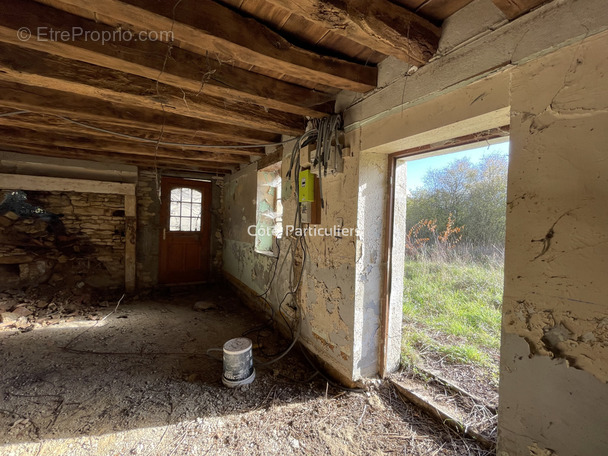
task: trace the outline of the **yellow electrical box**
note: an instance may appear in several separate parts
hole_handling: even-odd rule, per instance
[[[308,168],[300,172],[299,177],[299,202],[303,203],[306,202],[314,202],[315,192],[315,187],[314,183],[315,177]]]

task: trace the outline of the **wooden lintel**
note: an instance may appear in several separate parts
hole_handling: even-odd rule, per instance
[[[0,174],[0,188],[4,189],[19,190],[46,191],[73,192],[130,195],[135,195],[135,184],[81,179],[48,177],[44,176],[5,174]]]

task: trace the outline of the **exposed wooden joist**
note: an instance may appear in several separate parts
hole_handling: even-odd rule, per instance
[[[412,12],[396,5],[387,0],[351,0],[346,2],[339,0],[265,0],[276,6],[283,8],[312,22],[379,52],[390,55],[417,66],[427,62],[436,52],[441,32],[440,28]]]
[[[493,0],[493,3],[511,20],[516,18],[536,7],[551,0]]]
[[[302,116],[273,110],[268,111],[261,107],[250,103],[227,103],[219,98],[182,90],[163,84],[157,84],[149,79],[55,56],[0,42],[0,80],[59,90],[65,92],[93,97],[116,103],[161,111],[165,111],[189,117],[223,123],[233,124],[269,132],[294,135],[303,134],[305,121]]]
[[[49,32],[72,34],[73,29],[100,36],[115,36],[117,28],[102,24],[29,0],[3,0],[3,12],[0,16],[0,41],[132,74],[196,93],[202,93],[227,99],[254,103],[262,106],[296,114],[318,117],[326,115],[312,107],[334,99],[334,94],[326,94],[220,63],[213,57],[206,57],[172,46],[168,59],[169,46],[165,43],[147,40],[115,41],[104,43],[79,36],[73,36],[67,41],[49,39]],[[19,39],[18,30],[24,27],[39,35],[23,41]]]
[[[222,174],[231,173],[236,167],[227,165],[211,166],[200,161],[194,161],[186,159],[177,159],[159,158],[155,160],[154,157],[129,155],[125,154],[107,153],[99,156],[98,151],[91,151],[80,148],[76,149],[55,147],[56,146],[24,145],[10,144],[12,145],[2,146],[1,149],[6,151],[60,158],[79,159],[107,163],[121,163],[133,165],[146,168],[162,168],[164,167],[174,169],[195,170],[203,172]]]
[[[161,147],[156,148],[154,144],[136,143],[124,140],[117,140],[79,135],[51,134],[47,132],[40,132],[33,130],[20,129],[0,128],[0,136],[4,144],[49,146],[73,148],[83,148],[91,151],[95,151],[102,156],[108,152],[155,157],[179,159],[188,159],[192,161],[200,161],[210,165],[221,163],[226,164],[237,164],[249,162],[247,157],[221,152],[185,149],[181,150],[175,148]]]
[[[115,139],[117,137],[100,131],[88,129],[65,121],[54,117],[49,117],[41,115],[24,114],[22,115],[7,117],[0,117],[0,126],[5,127],[27,129],[57,135],[85,135],[95,138]],[[214,137],[197,136],[193,135],[187,136],[179,134],[171,133],[165,130],[162,137],[163,141],[180,143],[195,144],[193,143],[220,145],[228,145],[232,143],[221,141],[217,141]],[[110,129],[118,133],[134,136],[155,141],[158,140],[159,130],[148,130],[124,128],[118,126],[95,123],[96,126],[106,129]],[[266,151],[262,148],[234,149],[230,148],[229,153],[237,155],[250,156],[264,156]],[[201,150],[217,151],[217,149],[201,147]],[[192,147],[186,147],[190,149],[195,149]]]
[[[247,141],[247,138],[259,136],[259,131],[236,126],[200,120],[169,113],[165,114],[145,109],[132,107],[127,109],[119,107],[112,103],[89,97],[71,94],[53,90],[0,81],[0,106],[26,110],[37,113],[63,116],[81,121],[96,120],[112,124],[137,128],[142,125],[147,125],[156,129],[160,132],[162,126],[180,128],[184,130],[196,131],[200,130],[208,133],[212,133],[228,141],[233,140]]]
[[[176,45],[184,49],[203,55],[207,52],[262,68],[269,69],[302,80],[312,81],[332,87],[359,92],[366,92],[376,87],[377,69],[330,57],[322,56],[295,46],[254,19],[247,18],[212,0],[183,0],[178,3],[148,0],[98,0],[94,2],[87,0],[39,0],[45,4],[117,27],[129,26],[138,31],[171,31]]]

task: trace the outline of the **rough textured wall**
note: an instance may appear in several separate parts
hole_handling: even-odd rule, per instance
[[[302,339],[307,347],[335,369],[337,373],[349,380],[359,378],[356,374],[358,359],[354,350],[357,335],[354,331],[358,311],[355,307],[355,295],[356,269],[355,262],[357,237],[353,231],[357,226],[357,195],[359,183],[358,156],[344,158],[344,172],[331,176],[324,177],[322,182],[325,207],[321,212],[321,224],[310,226],[320,229],[330,229],[336,225],[352,230],[352,234],[339,237],[333,236],[307,236],[309,258],[306,263],[301,296],[303,305],[304,323],[302,330]],[[295,193],[288,200],[285,192],[286,204],[294,211],[296,206]]]
[[[353,375],[353,341],[355,269],[355,236],[307,236],[308,254],[299,295],[303,318],[300,339],[310,350],[332,366],[336,374],[350,380]],[[256,293],[262,293],[267,288],[276,259],[254,251],[254,238],[247,233],[247,227],[256,225],[257,166],[253,164],[238,173],[227,178],[225,185],[224,271],[237,279]],[[345,173],[323,178],[323,188],[326,208],[321,217],[322,223],[315,227],[328,229],[338,224],[346,228],[356,228],[356,208],[358,181],[357,158],[349,157],[345,159]],[[283,237],[280,243],[281,251],[276,277],[269,294],[269,300],[275,308],[288,290],[289,283],[295,281],[290,276],[292,253],[296,250],[296,263],[300,264],[303,252],[294,248],[287,253],[293,239]],[[285,179],[291,151],[287,149],[283,154],[282,177],[282,197],[284,210],[283,225],[292,225],[297,204],[293,182]]]
[[[354,378],[373,376],[377,371],[380,334],[380,317],[383,270],[384,226],[385,199],[388,193],[387,177],[388,171],[388,159],[386,155],[362,152],[360,156],[359,173],[357,220],[358,233],[356,247],[356,269],[355,302],[354,347],[356,364],[354,370]]]
[[[222,273],[223,249],[223,229],[224,205],[223,201],[224,197],[224,191],[223,187],[224,183],[223,178],[213,178],[212,185],[211,232],[211,260],[212,262],[211,277],[213,281],[221,277]]]
[[[608,34],[604,33],[518,68],[512,75],[511,159],[509,173],[505,284],[501,369],[499,427],[499,455],[608,455],[608,384],[608,210],[608,162],[607,158],[608,126]]]
[[[270,278],[271,269],[275,259],[267,255],[259,254],[254,251],[255,238],[248,233],[248,227],[256,225],[257,166],[253,164],[227,178],[224,184],[224,216],[223,265],[224,271],[236,278],[257,294],[261,293],[266,289],[266,285]]]
[[[64,192],[26,191],[27,199],[23,202],[31,208],[39,208],[45,213],[33,213],[21,212],[16,206],[0,222],[0,264],[10,265],[15,272],[4,271],[3,282],[5,287],[35,285],[49,281],[59,288],[81,281],[93,287],[122,287],[124,283],[124,264],[125,232],[124,200],[122,195]]]
[[[137,286],[140,288],[146,288],[155,286],[158,281],[159,243],[160,204],[157,191],[156,174],[153,170],[144,170],[140,169],[136,188],[137,208],[137,260],[136,264],[137,270]]]

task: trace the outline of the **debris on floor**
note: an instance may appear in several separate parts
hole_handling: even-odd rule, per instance
[[[264,325],[264,319],[255,315],[231,295],[198,291],[137,300],[127,299],[119,306],[93,307],[94,314],[79,315],[90,325],[74,325],[63,312],[55,325],[33,325],[32,331],[0,331],[0,394],[4,399],[0,412],[0,453],[18,456],[35,454],[88,455],[140,454],[144,455],[323,454],[347,455],[395,453],[413,455],[491,455],[474,440],[462,437],[447,426],[435,422],[420,409],[403,400],[389,382],[370,381],[365,392],[348,391],[329,383],[295,350],[272,366],[256,368],[256,379],[252,384],[233,389],[222,386],[222,361],[206,355],[206,349],[221,347],[225,341]],[[288,343],[265,329],[257,339],[270,352],[280,351]],[[40,309],[28,300],[23,307],[34,312],[22,318],[30,319]],[[203,312],[193,310],[199,301],[216,304]],[[257,347],[253,355],[261,356]]]

